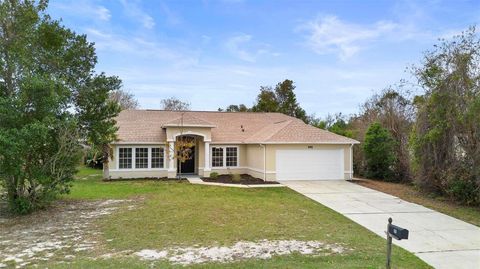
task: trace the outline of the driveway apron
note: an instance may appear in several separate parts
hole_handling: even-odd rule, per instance
[[[480,268],[480,228],[476,226],[438,212],[416,204],[405,201],[393,196],[346,181],[283,181],[281,183],[311,199],[324,205],[340,213],[384,238],[388,218],[393,217],[393,224],[410,230],[409,239],[400,241],[394,240],[396,244],[413,253],[432,266],[441,269],[446,268],[450,269],[459,268]]]

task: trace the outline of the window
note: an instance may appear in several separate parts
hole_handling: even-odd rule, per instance
[[[217,147],[212,147],[212,167],[223,167],[223,148]]]
[[[119,168],[122,169],[131,169],[132,167],[132,148],[119,148]]]
[[[135,168],[148,168],[148,148],[136,148],[135,153]]]
[[[151,151],[151,168],[163,168],[164,166],[164,149],[162,148],[152,148]]]
[[[212,147],[212,167],[238,167],[238,147]]]
[[[226,166],[228,167],[232,167],[237,166],[237,147],[227,147],[226,150]]]

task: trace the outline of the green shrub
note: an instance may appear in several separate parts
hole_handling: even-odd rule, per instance
[[[365,140],[363,146],[367,167],[366,175],[371,178],[385,180],[391,180],[393,175],[392,167],[396,159],[394,153],[395,142],[388,130],[384,128],[378,122],[374,122],[368,129],[365,136]]]
[[[232,174],[231,178],[232,180],[232,181],[236,182],[240,182],[241,180],[241,175],[239,174]]]
[[[10,207],[13,212],[19,214],[26,214],[31,212],[32,210],[33,212],[34,207],[32,203],[28,198],[24,197],[17,197],[17,198],[10,200]]]
[[[210,174],[210,178],[213,179],[217,179],[219,175],[217,172],[211,172]]]
[[[469,169],[465,167],[457,166],[457,167],[449,169],[445,175],[446,186],[444,187],[448,196],[457,201],[463,204],[468,205],[480,205],[480,184],[476,182],[475,177],[469,174]]]

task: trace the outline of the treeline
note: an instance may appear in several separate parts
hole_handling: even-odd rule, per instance
[[[296,88],[292,80],[287,79],[279,83],[275,87],[267,86],[260,86],[260,92],[257,97],[254,105],[250,108],[243,104],[235,105],[230,105],[224,109],[220,108],[217,111],[238,112],[277,112],[301,119],[308,124],[311,121],[306,112],[298,103],[294,90]]]
[[[359,113],[348,116],[338,114],[322,119],[307,115],[297,102],[294,92],[295,87],[292,80],[286,80],[273,87],[262,87],[253,106],[249,108],[242,104],[228,106],[224,111],[252,111],[279,112],[299,118],[312,125],[335,133],[353,138],[361,142],[354,150],[354,171],[357,176],[381,180],[401,182],[414,184],[424,191],[445,196],[467,205],[480,205],[480,40],[474,26],[463,33],[448,40],[442,39],[432,50],[425,53],[419,65],[409,68],[416,80],[408,82],[402,81],[397,85],[389,87],[374,95],[361,105]]]
[[[430,51],[425,54],[421,64],[410,69],[417,81],[411,83],[402,82],[399,86],[389,88],[375,95],[362,105],[360,113],[350,117],[342,132],[347,134],[363,143],[356,147],[354,158],[354,168],[357,175],[383,180],[413,183],[425,191],[446,196],[463,204],[480,205],[480,41],[474,27],[450,40],[443,40]],[[409,90],[421,90],[422,94],[412,95]]]

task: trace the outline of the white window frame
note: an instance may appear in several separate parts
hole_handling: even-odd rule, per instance
[[[152,146],[150,147],[149,148],[149,168],[152,169],[165,169],[166,165],[165,166],[166,161],[165,161],[166,159],[165,152],[166,154],[165,147],[161,146]],[[152,151],[153,148],[159,148],[161,150],[160,153],[163,153],[163,157],[162,157],[158,159],[163,159],[162,163],[162,167],[156,168],[152,168],[152,160],[153,156]]]
[[[136,147],[135,150],[135,157],[134,155],[135,161],[135,169],[146,169],[151,168],[151,148],[147,147]],[[137,165],[136,160],[137,162],[137,153],[141,151],[139,151],[137,152],[138,149],[146,149],[146,155],[147,153],[146,160],[147,160],[146,165],[148,167],[142,167],[138,168],[136,167]],[[146,157],[143,156],[138,158],[139,160],[140,161]],[[139,162],[139,164],[144,164],[141,162]]]
[[[120,148],[117,149],[117,155],[116,153],[117,159],[117,169],[124,170],[132,170],[130,169],[134,168],[134,161],[135,157],[134,155],[134,151],[132,148],[131,152],[130,160],[131,162],[130,164],[131,168],[120,168]],[[122,149],[129,149],[129,147],[122,147]]]
[[[210,150],[211,155],[210,162],[210,166],[213,168],[220,168],[225,167],[225,148],[220,146],[213,146]],[[217,157],[215,156],[214,155],[214,148],[221,148],[222,150],[222,166],[214,166],[213,161],[214,157]]]
[[[126,146],[120,145],[122,146],[116,146],[115,153],[117,158],[115,170],[110,170],[113,171],[158,171],[167,170],[165,162],[166,162],[165,154],[166,150],[165,151],[166,146],[163,144],[159,145],[144,145]],[[119,168],[119,154],[120,148],[131,148],[132,150],[132,168],[126,169],[128,168]],[[148,168],[135,168],[136,166],[136,148],[148,148]],[[162,148],[164,153],[164,157],[163,168],[152,168],[151,166],[152,160],[151,162],[152,154],[152,148]]]
[[[239,159],[240,153],[239,146],[231,145],[212,145],[210,149],[210,165],[211,169],[222,169],[235,168],[239,168],[240,166],[240,157]],[[236,148],[236,152],[237,164],[236,166],[227,166],[226,159],[226,152],[227,152],[226,148]],[[223,150],[223,166],[213,166],[213,148],[222,148]]]

